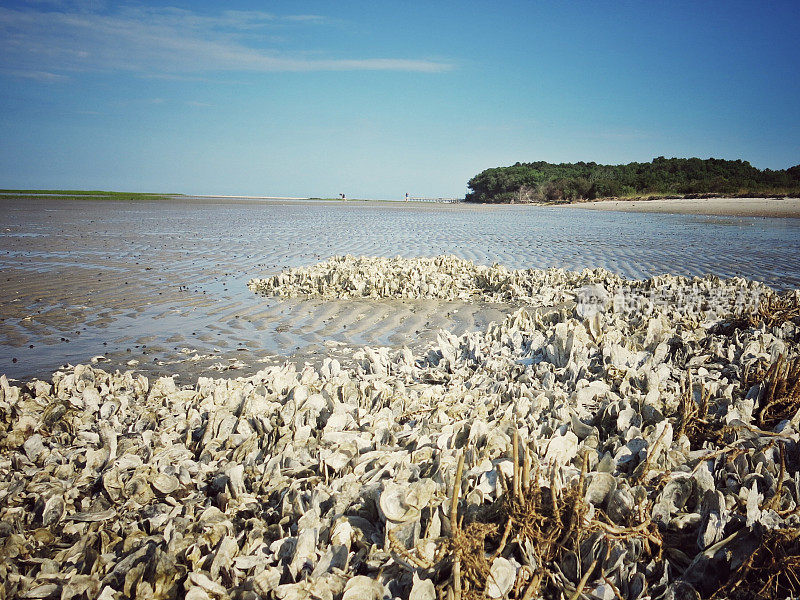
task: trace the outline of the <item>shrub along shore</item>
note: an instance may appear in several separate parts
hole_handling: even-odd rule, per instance
[[[469,180],[466,201],[484,203],[556,203],[616,198],[633,199],[737,197],[800,197],[800,165],[781,170],[757,169],[747,161],[691,158],[686,159],[657,157],[649,163],[631,163],[623,165],[605,165],[589,162],[552,164],[542,161],[488,169]]]

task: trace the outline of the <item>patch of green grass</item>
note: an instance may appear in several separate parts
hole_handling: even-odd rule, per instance
[[[166,194],[131,192],[101,191],[97,190],[26,190],[0,189],[0,198],[5,199],[15,199],[35,196],[50,197],[54,198],[63,197],[89,199],[115,200],[119,201],[132,200],[164,200],[176,196],[180,196],[180,194]]]

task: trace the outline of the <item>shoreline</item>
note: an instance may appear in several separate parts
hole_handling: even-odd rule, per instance
[[[672,198],[621,200],[617,199],[599,200],[588,202],[573,202],[559,205],[591,210],[670,214],[744,217],[785,218],[800,219],[800,198],[715,198]]]
[[[469,206],[477,210],[507,206],[528,206],[557,208],[569,207],[587,210],[611,211],[637,213],[719,216],[725,217],[774,218],[800,219],[800,197],[745,197],[669,198],[659,197],[607,198],[584,202],[577,201],[560,203],[492,203],[409,201],[381,199],[354,199],[283,197],[269,196],[155,194],[129,194],[115,192],[79,193],[49,193],[45,192],[29,192],[0,193],[0,197],[7,200],[29,197],[47,201],[61,199],[118,202],[146,202],[206,205],[215,204],[267,204],[284,205],[333,204],[368,207],[393,206],[414,210],[427,210]]]
[[[372,204],[385,205],[427,205],[460,204],[464,202],[450,199],[423,199],[417,198],[406,201],[401,198],[350,198],[283,196],[257,195],[199,194],[120,192],[113,191],[47,190],[0,190],[0,200],[36,199],[41,200],[74,200],[124,202],[138,201],[159,203],[170,202],[205,204],[229,203],[234,204],[334,204],[338,203],[344,205],[353,204],[357,205]]]

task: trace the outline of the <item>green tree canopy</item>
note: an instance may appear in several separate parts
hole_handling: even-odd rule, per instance
[[[685,158],[666,158],[661,156],[648,163],[631,163],[623,165],[603,165],[591,162],[553,164],[541,161],[487,169],[468,181],[470,191],[466,197],[467,202],[559,202],[623,196],[715,194],[728,195],[800,195],[800,164],[784,170],[756,169],[748,161],[736,160]]]

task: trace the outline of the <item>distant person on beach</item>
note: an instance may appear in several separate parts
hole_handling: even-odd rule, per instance
[[[408,202],[409,200],[409,193],[406,193],[405,196],[405,202]]]

